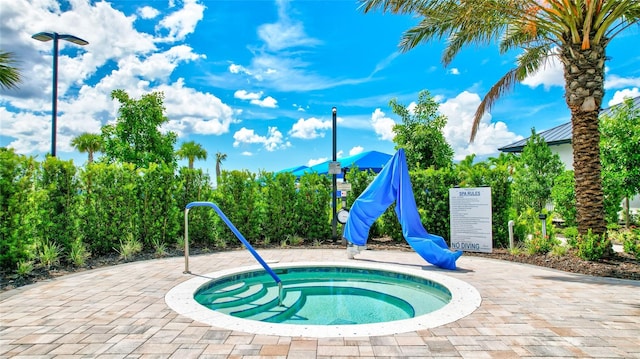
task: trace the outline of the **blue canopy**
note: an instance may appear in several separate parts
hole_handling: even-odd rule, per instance
[[[355,155],[336,159],[340,164],[342,169],[350,169],[356,167],[360,170],[371,170],[375,173],[379,173],[392,156],[388,154],[376,151],[368,151]],[[310,167],[298,169],[291,172],[297,177],[299,177],[306,173],[310,173],[314,172],[320,174],[328,174],[330,160],[329,160]],[[342,178],[342,173],[336,177]]]
[[[461,251],[451,251],[442,237],[428,233],[422,224],[413,193],[405,157],[404,150],[400,149],[385,166],[359,197],[355,201],[350,210],[349,216],[343,232],[344,238],[355,245],[364,246],[367,240],[370,227],[375,221],[394,201],[396,202],[395,211],[402,228],[404,237],[414,250],[428,262],[445,269],[456,269],[456,260],[462,255]]]

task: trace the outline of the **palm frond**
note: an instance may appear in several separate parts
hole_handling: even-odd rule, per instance
[[[15,65],[19,62],[14,58],[14,54],[11,52],[0,51],[0,88],[10,89],[17,88],[18,84],[22,81],[22,77],[19,69]]]
[[[485,113],[490,110],[496,100],[502,96],[507,91],[511,90],[518,81],[518,74],[519,68],[514,68],[508,72],[495,84],[492,87],[482,100],[475,113],[471,131],[470,142],[473,142],[477,133],[481,120]]]

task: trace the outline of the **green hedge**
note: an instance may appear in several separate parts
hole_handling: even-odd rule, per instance
[[[208,201],[216,203],[247,240],[256,244],[293,243],[293,238],[311,241],[330,239],[332,234],[331,219],[331,176],[308,173],[297,179],[292,174],[263,172],[257,175],[246,171],[223,171],[217,188],[212,188],[210,176],[197,169],[180,168],[176,173],[172,167],[151,163],[147,168],[137,168],[131,164],[92,163],[82,167],[75,167],[72,162],[49,157],[40,163],[33,158],[15,154],[12,150],[0,149],[0,265],[3,271],[15,271],[17,263],[38,260],[38,247],[43,243],[53,245],[61,251],[60,260],[68,262],[72,244],[81,241],[93,255],[117,254],[126,238],[133,238],[149,250],[182,244],[181,237],[184,232],[184,209],[189,202]],[[410,175],[416,201],[424,228],[449,240],[449,188],[461,184],[459,169],[444,168],[412,171]],[[464,186],[492,186],[494,246],[503,246],[507,241],[508,209],[510,205],[508,174],[484,165],[466,169]],[[189,235],[192,244],[216,247],[238,244],[238,240],[214,211],[206,207],[196,207],[189,211]],[[405,241],[392,204],[370,229],[370,237],[389,237]],[[345,199],[348,208],[376,176],[373,172],[353,169],[345,175],[352,188]]]

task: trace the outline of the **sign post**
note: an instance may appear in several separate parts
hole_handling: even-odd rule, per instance
[[[492,253],[492,220],[491,187],[479,187],[477,188],[453,188],[449,189],[450,211],[451,249],[456,250],[470,251]]]

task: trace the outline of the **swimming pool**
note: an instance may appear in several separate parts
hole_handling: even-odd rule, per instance
[[[384,335],[432,328],[455,321],[473,312],[481,304],[481,298],[476,289],[464,282],[439,273],[377,263],[323,263],[304,262],[300,263],[276,264],[271,266],[283,280],[283,306],[277,305],[278,297],[275,283],[269,284],[270,278],[260,278],[264,272],[260,266],[254,266],[225,270],[193,278],[171,289],[165,296],[166,303],[176,312],[203,323],[218,327],[258,334],[315,337]],[[312,301],[305,311],[301,311],[297,303]],[[263,298],[252,304],[248,298]],[[436,306],[428,305],[421,302],[434,302]],[[241,312],[236,317],[232,312]],[[379,312],[388,312],[380,317]],[[228,292],[224,295],[213,294]]]
[[[384,322],[411,318],[432,312],[445,306],[451,300],[451,294],[447,288],[434,281],[401,273],[372,269],[315,265],[311,266],[279,269],[275,271],[283,283],[281,291],[275,281],[263,270],[231,275],[207,283],[196,292],[194,297],[197,302],[208,308],[236,317],[266,322],[304,325],[361,324]]]

